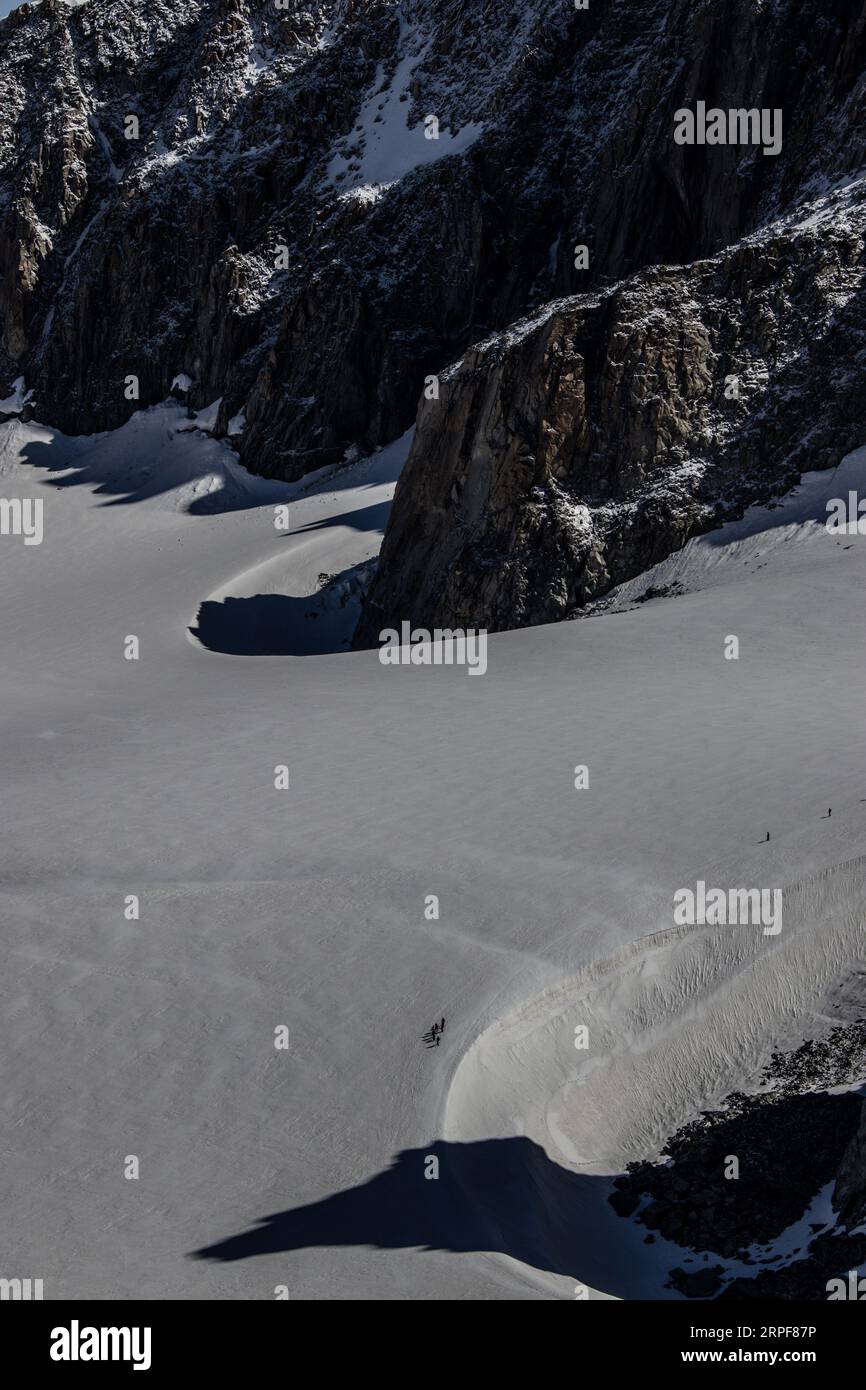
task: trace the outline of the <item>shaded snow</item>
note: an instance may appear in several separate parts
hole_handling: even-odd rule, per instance
[[[198,428],[207,431],[215,430],[219,411],[223,398],[219,397],[209,405],[195,413],[195,422]]]
[[[20,412],[32,397],[32,391],[26,391],[25,377],[21,376],[14,381],[11,395],[4,399],[0,400],[0,413],[12,414]]]

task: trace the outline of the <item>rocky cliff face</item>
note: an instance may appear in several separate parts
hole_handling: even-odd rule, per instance
[[[632,565],[675,546],[712,504],[716,477],[769,487],[797,463],[752,437],[746,461],[698,446],[688,430],[717,427],[740,449],[746,405],[716,416],[697,378],[755,333],[767,377],[786,387],[787,331],[804,344],[822,326],[821,285],[808,303],[809,250],[792,229],[808,201],[855,178],[864,163],[863,55],[866,36],[865,0],[839,0],[829,15],[818,0],[592,0],[588,11],[556,0],[273,0],[41,1],[0,22],[0,393],[23,376],[40,417],[73,433],[116,426],[140,407],[163,399],[180,373],[196,408],[221,400],[216,429],[230,430],[248,468],[286,479],[394,438],[412,422],[426,376],[440,373],[448,382],[434,411],[423,402],[418,441],[387,545],[371,611],[474,613],[500,626],[563,614]],[[493,434],[472,436],[497,477],[495,490],[453,456],[458,393],[489,370],[488,392],[512,419],[521,399],[529,412],[519,471],[528,476],[533,419],[539,410],[562,440],[535,459],[542,488],[548,472],[579,510],[635,504],[636,519],[583,547],[558,522],[550,534],[536,517]],[[672,140],[676,109],[696,103],[783,111],[784,147],[776,158],[736,146],[680,146]],[[855,182],[827,243],[827,278],[849,302],[857,229]],[[668,465],[684,469],[693,457],[706,486],[690,492],[697,512],[675,517],[656,501]],[[584,353],[585,418],[570,449],[568,361]],[[790,270],[799,308],[787,312],[764,283],[779,258]],[[654,363],[657,391],[627,384],[643,353]],[[660,301],[645,345],[637,328],[642,293]],[[781,325],[775,346],[751,314],[760,300]],[[424,514],[425,499],[459,493],[439,519]],[[713,294],[728,295],[727,275],[740,287],[718,325]],[[616,384],[617,320],[631,353]],[[420,530],[405,555],[397,542],[414,510]],[[540,544],[546,561],[527,568],[521,553]],[[549,375],[557,354],[564,368],[561,388]],[[544,312],[551,301],[576,296],[575,303]],[[501,346],[471,347],[501,333]],[[536,329],[510,327],[534,314]],[[447,368],[472,347],[455,376]]]
[[[440,397],[421,407],[413,450],[398,488],[376,578],[369,596],[357,641],[375,644],[380,630],[410,618],[424,627],[473,625],[494,630],[573,617],[589,600],[656,563],[691,538],[794,483],[803,470],[833,466],[865,437],[866,352],[865,209],[834,206],[809,225],[775,230],[711,259],[681,268],[650,268],[608,291],[564,300],[472,350],[440,382]]]
[[[834,1185],[833,1204],[840,1220],[849,1230],[861,1225],[866,1215],[866,1108],[861,1100],[861,1105],[858,1128],[845,1150]]]
[[[680,57],[688,78],[669,82],[663,58],[648,81],[653,99],[630,112],[641,148],[622,167],[602,157],[594,214],[596,260],[615,273],[639,262],[655,262],[615,285],[554,303],[470,350],[439,382],[439,399],[420,402],[416,442],[398,491],[379,566],[355,640],[374,645],[380,631],[408,619],[423,627],[483,626],[493,630],[576,616],[587,602],[658,561],[692,537],[792,484],[803,469],[835,466],[846,451],[864,442],[863,271],[863,11],[849,10],[840,26],[810,25],[787,50],[817,102],[803,101],[782,71],[779,20],[798,26],[788,6],[697,6],[688,31],[696,61]],[[777,160],[727,147],[676,147],[671,138],[672,107],[707,92],[707,105],[773,105],[783,113],[785,150]],[[722,244],[727,248],[704,260],[699,254]]]

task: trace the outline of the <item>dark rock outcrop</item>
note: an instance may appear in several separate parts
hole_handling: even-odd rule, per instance
[[[663,1147],[664,1162],[635,1162],[617,1181],[609,1202],[620,1217],[635,1221],[689,1252],[683,1264],[703,1258],[704,1265],[688,1270],[679,1265],[670,1270],[669,1286],[689,1298],[828,1299],[831,1284],[866,1259],[866,1238],[860,1228],[864,1210],[864,1104],[852,1089],[866,1073],[866,1020],[833,1027],[825,1037],[808,1040],[791,1052],[776,1052],[762,1074],[755,1094],[730,1094],[722,1109],[705,1112],[679,1130]],[[812,1223],[792,1251],[790,1233],[822,1190],[832,1182],[835,1221]],[[763,1266],[753,1277],[709,1262],[710,1253],[745,1264]]]
[[[855,1095],[808,1094],[752,1097],[736,1094],[727,1099],[725,1111],[709,1112],[685,1127],[665,1146],[668,1164],[632,1164],[627,1176],[617,1179],[615,1210],[623,1215],[622,1198],[644,1197],[636,1221],[686,1249],[754,1263],[749,1248],[766,1247],[802,1217],[816,1193],[836,1176],[844,1151],[858,1125],[860,1102]],[[727,1173],[730,1157],[736,1158],[739,1166],[735,1178]]]
[[[651,268],[606,291],[561,302],[468,353],[441,381],[440,398],[422,405],[412,454],[400,481],[377,572],[357,640],[375,642],[378,631],[409,618],[426,627],[471,625],[493,630],[566,618],[606,590],[646,569],[699,533],[793,483],[803,469],[829,467],[863,440],[866,379],[865,212],[859,206],[829,217],[818,227],[783,230],[748,240],[713,260],[679,268]]]
[[[860,1120],[859,1125],[844,1154],[837,1175],[833,1196],[833,1204],[838,1213],[840,1222],[849,1229],[866,1222],[866,1106],[861,1102]]]

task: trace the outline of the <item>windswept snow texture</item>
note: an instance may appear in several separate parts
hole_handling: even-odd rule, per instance
[[[572,1299],[578,1279],[604,1298],[658,1292],[677,1248],[648,1247],[605,1201],[612,1177],[703,1106],[754,1080],[768,1054],[841,1019],[863,923],[865,538],[833,535],[808,520],[863,467],[860,457],[812,480],[761,528],[703,538],[677,572],[693,591],[587,620],[493,636],[484,680],[456,668],[383,667],[374,652],[254,658],[209,648],[192,632],[202,606],[266,596],[315,602],[321,588],[370,564],[406,443],[291,487],[253,479],[176,404],[141,413],[116,434],[70,440],[37,423],[0,424],[0,496],[44,500],[44,544],[0,535],[4,834],[0,842],[4,1268],[45,1280],[45,1298],[271,1299],[281,1283],[297,1298]],[[697,881],[785,890],[785,926],[777,939],[745,929],[673,931],[673,893]],[[596,1052],[573,1049],[574,1027],[588,1022]],[[444,1016],[441,1046],[427,1050],[421,1037]],[[440,1157],[439,1185],[424,1181],[426,1155]],[[274,507],[289,504],[290,532],[276,530]],[[587,763],[591,786],[575,791],[575,765]],[[723,659],[728,635],[740,637],[739,661]],[[139,1180],[124,1180],[126,1156],[138,1156]],[[276,790],[275,769],[290,768],[289,790]],[[324,620],[298,612],[296,633]],[[439,920],[424,915],[430,894],[440,899]],[[284,1024],[290,1049],[273,1045]]]
[[[776,1045],[792,1051],[804,1037],[821,1037],[829,1015],[848,1020],[838,986],[860,974],[866,859],[862,856],[835,871],[818,873],[786,889],[788,921],[778,941],[746,927],[672,929],[646,938],[571,980],[560,982],[483,1033],[461,1063],[449,1097],[446,1132],[451,1139],[470,1144],[520,1117],[521,1131],[561,1167],[541,1164],[541,1221],[535,1221],[535,1246],[551,1271],[573,1273],[594,1288],[626,1298],[671,1298],[669,1274],[684,1261],[683,1248],[658,1236],[648,1250],[645,1226],[625,1222],[610,1208],[610,1176],[636,1160],[658,1157],[664,1141],[703,1110],[722,1107],[730,1094],[744,1087],[757,1094],[761,1073]],[[799,1230],[799,1252],[807,1246],[798,1222],[780,1235],[772,1250],[780,1264],[791,1261]],[[757,1272],[740,1259],[715,1259],[728,1279]],[[592,1045],[582,1052],[575,1049],[575,1023],[588,1027]],[[771,1251],[761,1249],[759,1257],[766,1266]],[[757,1244],[744,1230],[742,1245]],[[817,1189],[810,1197],[816,1206],[823,1193]],[[684,1262],[696,1263],[691,1249]]]

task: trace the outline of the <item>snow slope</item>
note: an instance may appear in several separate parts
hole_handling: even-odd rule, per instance
[[[774,572],[809,567],[825,555],[829,541],[845,549],[864,538],[858,535],[827,536],[828,500],[839,499],[847,506],[850,493],[866,497],[866,448],[848,455],[834,471],[804,473],[797,487],[780,500],[749,508],[740,520],[724,524],[716,530],[693,539],[667,559],[619,587],[594,606],[596,612],[619,612],[637,602],[650,601],[659,590],[692,591],[730,582],[740,568],[755,574],[772,560]]]
[[[437,161],[447,155],[460,153],[469,148],[483,133],[483,123],[469,122],[456,132],[431,126],[428,131],[423,121],[410,129],[407,119],[410,84],[415,70],[426,54],[426,47],[418,51],[410,52],[401,59],[390,82],[385,81],[381,63],[371,94],[361,107],[356,125],[342,143],[347,146],[347,152],[337,151],[328,165],[327,178],[347,192],[359,193],[365,190],[373,197],[415,169]],[[356,148],[360,150],[360,155],[351,153]]]
[[[604,1296],[631,1296],[659,1286],[654,1263],[631,1264],[627,1222],[616,1242],[596,1186],[584,1201],[571,1179],[602,1181],[708,1097],[750,1077],[773,1044],[822,1025],[821,1000],[852,958],[851,922],[863,916],[861,855],[866,827],[863,718],[865,540],[831,535],[791,512],[770,512],[768,530],[738,537],[725,565],[707,564],[712,538],[693,544],[692,593],[583,621],[493,636],[484,681],[455,668],[382,667],[374,652],[245,657],[207,648],[193,631],[203,605],[259,598],[315,600],[319,573],[346,575],[373,553],[402,453],[382,453],[295,488],[249,479],[230,452],[169,405],[137,416],[117,434],[70,440],[38,424],[0,424],[0,495],[44,500],[44,544],[0,535],[0,715],[4,748],[0,1008],[4,1272],[44,1278],[46,1297],[268,1299],[284,1284],[293,1298],[570,1299],[577,1279]],[[697,880],[785,888],[791,905],[780,938],[672,930],[672,894]],[[588,1009],[600,1032],[595,1068],[567,1040]],[[288,624],[302,651],[318,621],[299,605]],[[822,473],[809,506],[845,491]],[[289,502],[292,532],[275,532],[273,506]],[[426,1050],[421,1035],[444,1015],[442,1046]],[[590,789],[574,790],[574,766],[589,765]],[[723,659],[728,635],[740,637],[740,661]],[[274,769],[289,766],[290,790],[275,790]],[[439,1182],[424,1178],[427,1155],[440,1158]],[[123,659],[128,636],[140,638],[140,660]],[[138,894],[141,919],[126,920],[125,900]],[[424,917],[429,894],[440,898],[439,920]],[[289,1026],[288,1052],[273,1046],[279,1026]],[[338,620],[319,649],[344,640]],[[141,1164],[137,1181],[123,1176],[130,1155]]]
[[[666,1298],[669,1271],[683,1261],[683,1251],[661,1236],[647,1250],[644,1227],[620,1219],[609,1206],[610,1177],[631,1162],[659,1155],[665,1141],[704,1109],[717,1109],[743,1085],[753,1091],[775,1048],[793,1049],[806,1037],[822,1037],[828,1019],[854,1021],[833,994],[861,971],[863,913],[866,908],[866,856],[785,887],[786,921],[778,940],[749,928],[679,928],[653,934],[548,989],[484,1031],[462,1061],[448,1097],[446,1136],[463,1145],[497,1131],[524,1134],[560,1166],[561,1177],[543,1189],[548,1232],[543,1248],[553,1269],[568,1269],[590,1286],[627,1298]],[[589,1028],[590,1048],[575,1050],[575,1025]],[[729,1275],[755,1273],[737,1260],[721,1262]],[[789,1259],[795,1241],[786,1237],[777,1242],[780,1257]],[[547,1276],[552,1295],[562,1286]]]

